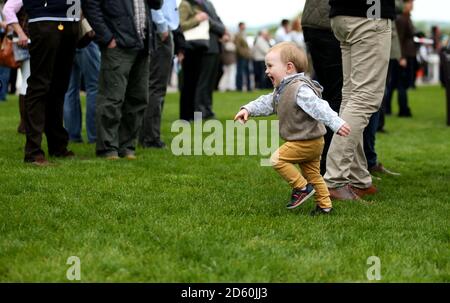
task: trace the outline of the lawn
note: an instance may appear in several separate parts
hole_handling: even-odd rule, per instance
[[[163,150],[137,150],[138,160],[109,161],[95,158],[93,144],[73,144],[69,147],[78,155],[72,160],[51,159],[55,166],[41,168],[22,163],[24,137],[16,133],[18,118],[17,98],[11,95],[8,102],[0,104],[0,282],[68,282],[66,272],[71,266],[65,263],[70,256],[77,256],[81,262],[81,282],[367,282],[368,258],[375,255],[381,262],[381,282],[450,282],[450,127],[445,126],[445,91],[439,87],[420,87],[410,94],[413,119],[387,117],[387,133],[377,135],[377,148],[380,160],[386,167],[402,173],[399,177],[384,177],[374,182],[381,192],[364,202],[335,201],[335,215],[312,217],[308,213],[315,207],[311,200],[292,212],[284,208],[290,194],[289,186],[269,167],[260,167],[260,156],[174,156],[170,148]],[[214,101],[215,112],[221,121],[232,118],[240,105],[256,97],[257,93],[216,93]],[[178,117],[178,94],[168,94],[163,119],[163,138],[169,146],[176,133],[171,133],[171,125]]]

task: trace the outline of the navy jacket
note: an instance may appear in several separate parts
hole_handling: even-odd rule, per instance
[[[142,49],[148,46],[150,50],[154,42],[153,35],[153,30],[149,8],[154,9],[160,9],[164,0],[147,0],[143,1],[147,4],[148,15],[147,34],[147,41],[151,45],[144,45],[138,35],[134,19],[134,8],[132,0],[82,0],[82,5],[83,13],[89,22],[95,33],[95,38],[100,47],[106,47],[114,37],[119,48]]]
[[[46,21],[78,21],[78,19],[76,20],[72,17],[68,16],[68,12],[70,12],[73,4],[67,4],[67,0],[23,0],[23,6],[29,17],[29,22]]]

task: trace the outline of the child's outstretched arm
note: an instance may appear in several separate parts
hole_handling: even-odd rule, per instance
[[[251,102],[246,105],[242,106],[240,110],[235,117],[234,120],[238,120],[244,122],[248,121],[248,116],[268,116],[274,114],[275,112],[273,105],[273,93],[264,95]]]
[[[302,85],[299,89],[297,96],[297,105],[301,107],[306,113],[316,120],[323,123],[331,129],[335,133],[341,136],[348,136],[351,130],[349,125],[344,120],[340,118],[336,112],[331,109],[327,101],[320,98],[315,94],[311,88],[306,85]]]

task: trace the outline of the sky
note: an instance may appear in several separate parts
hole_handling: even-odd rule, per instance
[[[278,23],[282,18],[290,19],[303,10],[305,0],[210,0],[214,5],[217,12],[225,24],[231,28],[236,27],[238,22],[245,21],[248,27],[260,27],[269,24]],[[414,0],[415,8],[412,15],[414,21],[419,21],[423,20],[430,21],[445,21],[450,22],[450,1],[446,0]]]

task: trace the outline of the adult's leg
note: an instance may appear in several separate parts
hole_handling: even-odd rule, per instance
[[[244,71],[245,59],[241,58],[237,58],[237,64],[236,83],[236,88],[238,91],[242,91],[243,85],[243,77]]]
[[[194,107],[195,93],[197,89],[197,84],[199,76],[199,66],[202,53],[194,51],[186,50],[185,57],[182,63],[182,83],[180,91],[180,119],[187,120],[194,120]]]
[[[367,164],[368,168],[371,168],[377,165],[377,161],[378,163],[376,150],[375,148],[376,134],[378,127],[379,118],[381,109],[379,111],[374,113],[371,117],[367,126],[364,130],[363,136],[364,146],[364,153],[367,160]]]
[[[340,44],[334,35],[332,31],[309,28],[305,27],[304,32],[305,41],[311,56],[314,69],[318,80],[324,89],[321,97],[328,102],[330,106],[334,111],[339,112],[342,100],[343,73],[342,68],[342,56]],[[324,175],[326,171],[326,160],[330,144],[334,133],[331,129],[327,128],[327,134],[324,136],[325,142],[320,165],[322,175]]]
[[[46,104],[51,83],[53,76],[55,60],[60,42],[60,36],[57,32],[57,26],[56,22],[35,22],[29,24],[29,30],[30,38],[32,42],[29,49],[30,53],[30,67],[32,72],[27,81],[28,85],[27,92],[25,99],[25,112],[24,119],[26,131],[25,156],[24,158],[25,162],[33,162],[36,158],[45,154],[41,148],[42,136],[44,132],[45,124]]]
[[[80,59],[80,50],[77,50],[74,58],[69,86],[65,95],[64,106],[64,126],[68,133],[70,141],[82,142],[81,130],[82,128],[82,114],[80,98],[81,72],[80,67],[82,61]]]
[[[46,105],[45,132],[47,138],[48,150],[49,155],[59,156],[67,153],[68,138],[68,133],[64,127],[63,120],[64,97],[69,85],[72,67],[75,54],[78,32],[78,24],[74,22],[64,22],[64,30],[57,32],[60,36],[56,55],[54,59],[52,79]]]
[[[8,92],[8,87],[10,75],[10,68],[2,66],[0,66],[0,101],[6,101],[7,96]]]
[[[101,66],[99,76],[99,81],[98,92],[96,102],[96,128],[97,132],[96,149],[97,156],[117,156],[119,151],[119,128],[122,116],[122,108],[128,83],[128,79],[131,68],[135,61],[136,53],[118,48],[110,49],[106,48],[101,50]]]
[[[141,125],[145,109],[147,107],[148,99],[149,75],[149,65],[150,59],[147,50],[143,50],[136,53],[135,59],[128,76],[128,83],[126,90],[125,99],[121,111],[122,112],[119,130],[119,155],[124,156],[128,154],[134,154],[136,145],[136,141],[138,136],[138,132]]]
[[[98,45],[94,42],[92,42],[82,50],[81,57],[81,67],[86,89],[86,127],[88,142],[93,144],[96,140],[96,125],[95,121],[96,113],[96,101],[98,90],[98,82],[100,67],[100,51]]]
[[[351,134],[347,137],[334,136],[329,151],[327,161],[327,171],[325,179],[329,187],[336,188],[350,183],[354,186],[361,188],[367,188],[371,186],[372,180],[368,170],[363,148],[363,130],[367,125],[372,114],[379,110],[384,92],[390,52],[386,45],[390,45],[391,37],[391,21],[386,19],[376,20],[363,18],[338,16],[332,19],[332,26],[337,38],[341,41],[343,55],[344,77],[343,99],[340,112],[340,116],[349,123],[352,130]]]
[[[204,54],[201,58],[201,62],[199,67],[197,67],[199,70],[199,76],[196,88],[195,99],[195,111],[202,112],[203,119],[204,118],[214,117],[214,113],[212,109],[212,101],[215,76],[217,72],[219,61],[220,59],[218,54]]]
[[[148,104],[145,110],[139,135],[139,143],[144,146],[157,142],[160,142],[160,134],[162,110],[169,80],[171,72],[173,53],[173,44],[171,36],[163,42],[157,37],[157,46],[151,57],[149,71],[149,91]]]

